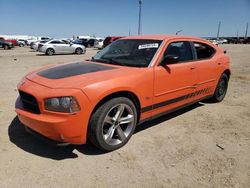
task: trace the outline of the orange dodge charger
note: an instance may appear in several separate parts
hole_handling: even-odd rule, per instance
[[[16,110],[19,120],[25,125],[26,129],[30,132],[61,144],[85,144],[88,139],[99,148],[106,151],[111,151],[119,148],[126,144],[132,135],[137,124],[190,105],[205,99],[209,99],[215,102],[221,102],[226,94],[230,75],[229,58],[222,49],[206,40],[193,37],[161,35],[143,35],[123,38],[114,42],[95,55],[91,60],[43,68],[30,73],[24,77],[18,85],[19,96],[16,102]]]

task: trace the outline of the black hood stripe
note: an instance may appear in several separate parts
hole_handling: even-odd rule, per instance
[[[37,73],[40,76],[51,79],[57,79],[69,77],[83,74],[95,72],[103,71],[107,70],[116,69],[115,67],[106,66],[101,64],[90,63],[84,62],[79,62],[77,63],[73,63],[56,67],[45,70]]]

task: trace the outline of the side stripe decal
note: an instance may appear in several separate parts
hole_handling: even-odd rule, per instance
[[[195,92],[187,94],[188,95],[185,95],[172,99],[158,103],[148,106],[144,107],[141,109],[141,113],[146,113],[144,112],[150,111],[154,109],[169,105],[177,102],[181,102],[180,101],[188,99],[202,94],[209,93],[211,90],[211,88],[204,88],[206,89],[199,90]]]

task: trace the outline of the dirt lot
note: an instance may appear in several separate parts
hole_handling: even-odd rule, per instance
[[[14,110],[14,105],[17,94],[16,85],[23,75],[32,70],[48,64],[60,64],[69,61],[73,62],[86,59],[97,52],[90,48],[85,55],[57,55],[50,57],[33,52],[28,48],[17,48],[8,51],[0,50],[0,174],[0,187],[110,187],[222,187],[250,187],[250,45],[223,45],[231,57],[233,74],[231,78],[228,94],[223,102],[218,104],[200,103],[162,118],[140,125],[130,141],[125,147],[110,153],[102,153],[89,144],[83,146],[53,147],[41,142],[24,131],[23,127],[17,119]]]

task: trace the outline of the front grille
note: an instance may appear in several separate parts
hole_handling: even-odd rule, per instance
[[[36,99],[35,97],[25,92],[19,90],[20,98],[23,104],[24,109],[32,113],[39,114],[40,114],[40,110]]]

